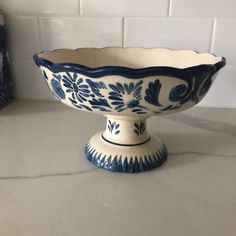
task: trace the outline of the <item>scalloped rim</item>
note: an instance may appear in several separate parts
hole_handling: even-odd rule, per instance
[[[102,48],[92,48],[64,49],[57,49],[49,51],[44,51],[34,54],[33,58],[37,66],[41,66],[45,67],[54,73],[62,72],[67,71],[75,72],[87,76],[94,78],[98,78],[104,76],[113,75],[117,75],[122,76],[128,78],[141,78],[149,76],[159,75],[168,76],[183,76],[183,74],[194,72],[198,72],[202,71],[209,70],[216,72],[226,65],[226,59],[221,55],[221,60],[213,64],[201,64],[189,67],[184,68],[180,68],[167,66],[155,66],[139,68],[130,68],[122,66],[103,66],[91,68],[80,64],[72,63],[56,63],[39,56],[46,52],[50,53],[61,50],[65,50],[78,51],[81,49],[94,49],[99,50],[117,48],[121,48],[123,47],[104,47]],[[163,49],[177,53],[181,51],[191,52],[194,54],[208,54],[214,57],[219,57],[211,53],[200,53],[196,51],[192,50],[174,50],[166,48],[147,48],[139,47],[139,48],[152,50],[153,49]],[[123,49],[135,48],[133,47],[128,47]]]

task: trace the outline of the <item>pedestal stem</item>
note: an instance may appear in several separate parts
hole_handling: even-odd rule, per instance
[[[150,137],[146,130],[146,119],[139,119],[134,117],[114,116],[107,116],[106,130],[103,132],[102,136],[104,140],[113,144],[119,145],[122,146],[133,146],[140,145],[144,143],[149,141]]]

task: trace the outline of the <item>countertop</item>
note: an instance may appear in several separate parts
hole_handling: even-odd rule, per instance
[[[118,236],[122,235],[133,236],[212,236],[236,236],[236,109],[193,108],[184,112],[162,117],[153,117],[148,120],[148,129],[154,133],[158,134],[166,144],[169,154],[167,162],[161,167],[150,172],[135,174],[128,174],[112,173],[95,167],[84,158],[83,150],[86,143],[93,134],[103,129],[105,125],[105,118],[95,114],[77,111],[55,102],[15,101],[0,111],[0,236]]]

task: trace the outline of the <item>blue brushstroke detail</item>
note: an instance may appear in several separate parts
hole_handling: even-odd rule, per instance
[[[65,94],[61,86],[60,82],[61,80],[61,76],[59,75],[53,75],[54,77],[51,81],[51,86],[54,93],[58,98],[59,100],[64,99],[65,99]]]
[[[145,92],[146,94],[146,96],[144,98],[146,101],[147,102],[153,105],[158,106],[162,106],[159,101],[159,95],[161,88],[161,84],[159,79],[156,79],[155,82],[150,82],[148,86],[148,87]]]
[[[96,166],[100,168],[108,170],[113,172],[134,173],[148,171],[155,168],[160,166],[161,165],[166,161],[167,157],[167,151],[165,146],[163,144],[163,147],[161,151],[156,153],[151,156],[150,155],[142,157],[135,156],[128,159],[127,157],[118,156],[118,155],[113,156],[111,155],[107,158],[102,153],[98,153],[88,144],[85,149],[85,152],[86,158]]]
[[[116,135],[120,133],[119,126],[120,128],[120,124],[119,124],[115,122],[111,122],[109,119],[108,122],[108,130],[109,130],[111,134]]]
[[[84,104],[80,104],[81,107],[84,108],[89,111],[93,111],[91,108]]]
[[[92,80],[88,79],[86,79],[87,84],[89,85],[92,91],[96,96],[101,97],[105,97],[100,93],[100,89],[107,89],[104,83],[100,81],[101,82],[93,82]]]
[[[100,89],[106,89],[105,83],[101,82],[93,82],[92,80],[88,79],[85,80],[81,78],[77,78],[79,74],[66,72],[66,75],[64,75],[62,80],[63,84],[66,88],[66,92],[70,94],[70,95],[69,99],[75,107],[80,108],[84,108],[89,111],[91,111],[94,109],[98,109],[101,111],[111,112],[110,108],[111,108],[106,99],[103,99],[104,96],[100,93]],[[89,102],[91,106],[91,107],[88,106],[83,103],[85,102]]]
[[[78,79],[77,78],[77,74],[75,73],[74,72],[73,76],[69,73],[67,71],[65,76],[64,74],[62,81],[63,81],[63,85],[67,88],[66,91],[66,92],[71,93],[71,94],[73,98],[76,102],[77,104],[77,100],[80,103],[86,102],[89,96],[90,98],[90,91],[88,85],[84,84],[82,78]]]
[[[96,109],[100,109],[98,110],[103,111],[110,112],[111,110],[107,108],[111,108],[106,99],[100,99],[102,98],[95,99],[97,98],[92,98],[92,100],[89,100],[90,105],[91,103],[92,108]]]
[[[140,105],[141,95],[142,85],[143,81],[141,80],[134,84],[133,82],[132,82],[128,84],[126,83],[120,83],[118,82],[114,84],[109,84],[110,89],[112,90],[109,94],[108,98],[113,101],[110,103],[115,106],[115,110],[119,112],[129,109],[133,112],[139,114],[144,114],[147,112],[143,110],[147,108],[144,108],[146,107]]]
[[[176,87],[172,88],[169,94],[169,99],[172,101],[180,101],[184,96],[186,92],[187,88],[186,84],[182,84],[178,85]]]
[[[145,123],[143,122],[139,122],[141,123],[134,123],[134,127],[135,127],[134,131],[138,136],[143,134],[146,128]]]
[[[179,109],[185,104],[190,101],[194,102],[196,104],[200,101],[200,97],[206,93],[210,87],[212,83],[212,76],[215,72],[209,69],[209,70],[199,72],[196,77],[192,76],[187,76],[183,78],[177,78],[184,83],[180,84],[179,84],[172,88],[171,89],[169,93],[169,101],[174,103],[164,106],[159,101],[159,95],[161,88],[161,84],[159,80],[157,79],[154,83],[150,81],[148,88],[145,92],[146,92],[145,100],[149,103],[153,105],[163,107],[157,112],[154,113],[159,114],[165,111],[167,111]]]

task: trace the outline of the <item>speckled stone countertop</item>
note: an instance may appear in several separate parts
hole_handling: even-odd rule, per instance
[[[113,173],[96,168],[84,158],[83,149],[87,141],[94,133],[103,129],[105,125],[105,118],[94,114],[74,110],[55,102],[15,101],[0,111],[0,236],[9,236],[119,236],[123,235],[132,236],[236,236],[236,109],[194,108],[184,112],[163,117],[153,117],[148,120],[148,129],[157,134],[165,141],[169,152],[168,161],[160,168],[149,172],[136,174],[123,174]]]

